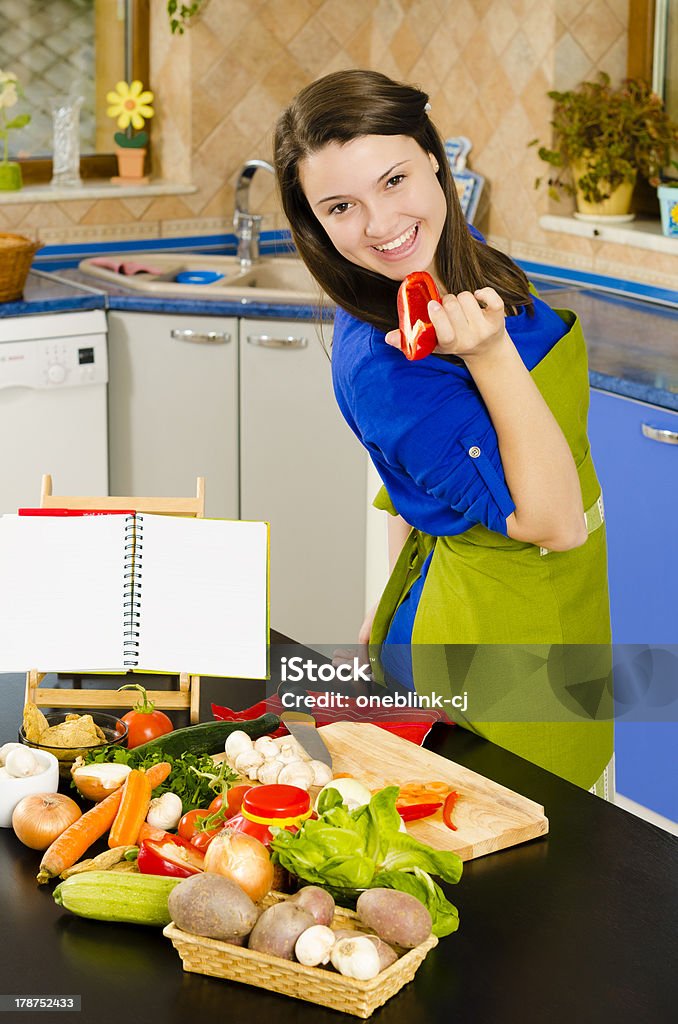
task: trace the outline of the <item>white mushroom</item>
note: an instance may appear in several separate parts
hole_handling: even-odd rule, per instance
[[[321,761],[314,759],[308,763],[313,772],[313,785],[322,787],[332,781],[333,777],[332,770],[328,765]]]
[[[279,747],[273,738],[269,736],[263,736],[254,741],[254,749],[263,755],[266,760],[270,760],[277,759],[279,754]]]
[[[305,930],[299,937],[295,945],[295,955],[298,961],[307,966],[315,966],[328,963],[330,959],[330,953],[336,941],[336,933],[326,925],[313,925]]]
[[[237,730],[229,734],[226,740],[225,748],[226,759],[230,767],[234,767],[235,761],[239,754],[252,749],[253,745],[251,737],[247,733],[242,730]]]
[[[234,765],[235,770],[241,775],[246,777],[253,781],[257,780],[257,772],[260,766],[264,763],[264,756],[252,748],[241,753],[236,757]]]
[[[297,761],[286,764],[281,770],[276,781],[280,784],[295,786],[307,791],[313,784],[314,773],[308,762]]]
[[[302,759],[298,746],[294,741],[290,741],[289,737],[281,746],[278,754],[278,758],[285,763],[289,763],[301,761]]]
[[[7,754],[4,766],[10,776],[17,778],[23,778],[28,777],[42,773],[45,769],[44,765],[28,747],[22,745],[17,749],[12,750]]]
[[[283,762],[278,759],[265,761],[259,768],[257,772],[257,778],[260,783],[267,785],[275,784],[278,780],[280,772],[285,766]]]

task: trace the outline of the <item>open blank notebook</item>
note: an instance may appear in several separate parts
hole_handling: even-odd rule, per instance
[[[135,668],[141,671],[255,678],[267,677],[268,609],[268,523],[176,517],[139,513],[65,517],[0,515],[0,671],[120,672]]]

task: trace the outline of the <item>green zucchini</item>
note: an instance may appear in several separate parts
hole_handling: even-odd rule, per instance
[[[168,907],[169,894],[182,879],[150,875],[101,871],[92,871],[74,875],[59,884],[53,892],[54,902],[78,916],[109,922],[121,922],[163,927],[172,920]]]
[[[177,758],[187,752],[197,755],[204,754],[215,754],[223,751],[227,737],[236,730],[245,731],[253,740],[274,731],[280,726],[280,719],[276,714],[269,713],[252,720],[222,721],[202,723],[178,729],[133,748],[135,754],[142,758],[151,753],[157,752]]]

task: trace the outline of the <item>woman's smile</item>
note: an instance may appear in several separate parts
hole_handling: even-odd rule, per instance
[[[333,142],[306,157],[299,165],[300,180],[309,205],[337,251],[350,262],[395,280],[402,280],[407,274],[417,270],[427,270],[436,277],[435,255],[446,216],[445,196],[436,176],[437,164],[410,136],[358,136],[345,144]]]

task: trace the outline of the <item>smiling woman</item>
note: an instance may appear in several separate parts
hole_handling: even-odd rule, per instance
[[[459,722],[586,788],[597,785],[612,755],[612,724],[607,720],[584,722],[563,716],[547,651],[558,648],[560,670],[571,683],[605,679],[610,632],[602,501],[586,434],[588,387],[585,343],[575,314],[553,310],[532,293],[523,271],[506,255],[492,248],[464,219],[441,139],[430,117],[426,94],[373,71],[349,70],[328,75],[304,88],[279,119],[275,137],[275,163],[283,204],[299,253],[318,282],[339,306],[334,327],[332,371],[336,399],[349,426],[367,450],[384,484],[374,504],[394,516],[392,574],[377,608],[367,615],[359,639],[370,644],[374,671],[395,688],[409,688],[454,707],[450,694],[468,690],[468,715],[457,715]],[[433,353],[416,361],[405,360],[398,343],[396,296],[402,279],[423,270],[431,275],[443,299],[428,302],[427,312],[438,339]]]

